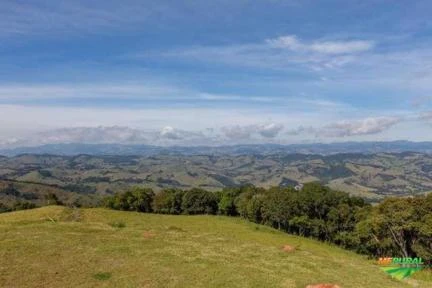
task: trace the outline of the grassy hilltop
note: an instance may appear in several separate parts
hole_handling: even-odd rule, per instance
[[[174,216],[114,211],[102,209],[88,209],[74,210],[62,207],[50,206],[38,209],[0,214],[0,287],[294,287],[304,287],[309,284],[320,283],[334,283],[344,287],[432,287],[432,282],[425,282],[430,275],[426,273],[415,275],[423,280],[411,279],[408,284],[391,279],[370,260],[350,252],[312,240],[288,235],[267,227],[247,222],[239,218],[211,216]],[[295,252],[285,252],[281,249],[285,244],[296,247]]]

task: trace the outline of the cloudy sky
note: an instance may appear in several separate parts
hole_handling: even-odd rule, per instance
[[[292,143],[406,139],[415,141],[432,140],[432,1],[343,0],[339,1],[287,0],[142,1],[80,0],[67,1],[31,0],[22,1],[2,0],[0,9],[0,146],[15,146],[70,142],[103,143],[139,143],[169,145],[184,145],[254,143]]]

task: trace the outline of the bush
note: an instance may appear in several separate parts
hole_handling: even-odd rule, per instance
[[[32,209],[36,208],[36,205],[34,203],[28,202],[16,202],[13,206],[12,210],[18,211],[19,210],[23,210]]]
[[[3,203],[0,203],[0,213],[3,213],[12,211],[12,209],[10,207]]]
[[[49,193],[45,195],[46,206],[47,205],[63,205],[63,204],[58,198],[56,194],[52,193]]]

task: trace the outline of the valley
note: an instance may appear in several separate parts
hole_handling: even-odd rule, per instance
[[[286,186],[294,186],[300,183],[319,181],[333,189],[348,192],[353,195],[360,196],[373,203],[387,196],[409,196],[422,194],[432,190],[432,155],[404,151],[404,153],[385,153],[369,154],[351,153],[330,155],[277,153],[266,155],[170,155],[160,154],[152,156],[108,156],[88,155],[66,156],[24,154],[17,156],[0,158],[0,200],[8,202],[23,200],[40,204],[45,193],[53,193],[66,202],[72,202],[78,199],[88,204],[95,203],[98,197],[124,191],[131,186],[144,186],[158,191],[165,188],[177,188],[181,189],[200,188],[215,192],[224,188],[251,184],[259,187]]]

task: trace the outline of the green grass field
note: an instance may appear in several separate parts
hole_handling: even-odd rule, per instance
[[[0,287],[302,287],[316,283],[335,283],[345,288],[384,287],[432,287],[430,273],[421,273],[407,282],[401,282],[390,278],[371,260],[341,249],[311,240],[288,235],[267,227],[250,223],[238,218],[211,216],[174,216],[114,211],[102,209],[90,209],[74,210],[62,207],[51,206],[32,210],[0,214]],[[283,245],[297,246],[297,250],[289,253],[282,251]]]

